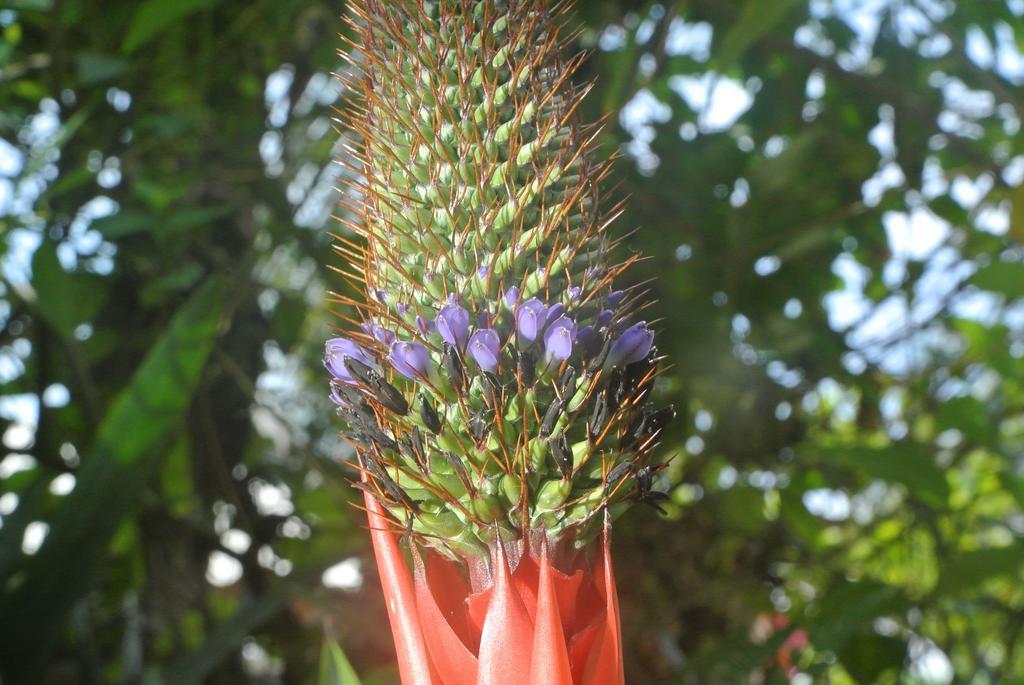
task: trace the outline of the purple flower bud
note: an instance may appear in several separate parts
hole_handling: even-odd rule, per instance
[[[516,320],[517,330],[520,336],[526,340],[532,342],[537,338],[541,331],[546,320],[547,307],[536,298],[531,299],[521,304],[516,312]]]
[[[581,292],[581,288],[577,286],[578,287],[573,287],[569,289],[568,294],[570,300],[574,301],[580,298]]]
[[[487,265],[483,265],[478,267],[476,271],[477,275],[482,279],[486,279],[490,272],[490,267]]]
[[[506,290],[504,297],[504,301],[507,307],[512,308],[518,303],[520,296],[520,289],[516,286],[512,286]]]
[[[621,302],[625,294],[625,292],[621,290],[611,292],[607,297],[606,300],[609,306],[615,307]]]
[[[416,319],[416,323],[418,328],[422,335],[426,336],[437,328],[433,321],[428,320],[417,314]]]
[[[596,318],[596,327],[601,328],[607,325],[611,320],[613,316],[613,312],[609,310],[603,310],[599,312]]]
[[[393,368],[405,377],[415,380],[426,378],[430,372],[432,364],[428,350],[421,343],[400,341],[392,343],[389,353],[389,360]]]
[[[645,359],[653,344],[654,334],[648,327],[646,322],[640,322],[626,329],[617,340],[613,343],[608,356],[607,363],[613,366],[633,363]]]
[[[588,358],[594,355],[602,343],[602,339],[595,331],[593,326],[588,325],[580,329],[577,334],[576,341],[584,358]]]
[[[561,303],[557,303],[550,307],[545,318],[545,326],[549,325],[564,314],[566,308]]]
[[[375,291],[376,298],[383,304],[387,304],[387,293],[384,289],[379,289]]]
[[[469,341],[468,352],[481,368],[490,372],[496,371],[500,356],[500,340],[496,331],[492,329],[480,329],[473,333]]]
[[[395,339],[395,334],[376,323],[370,323],[370,329],[373,337],[386,345],[390,345]]]
[[[352,377],[344,363],[345,357],[351,357],[369,366],[376,367],[376,363],[372,356],[360,346],[348,338],[338,337],[327,340],[325,347],[324,366],[338,382],[350,385],[358,385]]]
[[[570,318],[562,316],[551,323],[547,328],[544,336],[545,352],[548,358],[560,360],[568,359],[572,352],[574,342],[576,338],[576,324]]]
[[[449,344],[459,349],[464,349],[469,336],[469,311],[456,304],[449,304],[442,307],[435,320],[436,327],[442,338]]]

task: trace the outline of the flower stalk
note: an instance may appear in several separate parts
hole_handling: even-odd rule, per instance
[[[621,637],[610,550],[610,521],[637,500],[656,503],[654,449],[673,410],[653,408],[649,399],[660,361],[650,326],[641,319],[645,293],[637,288],[618,289],[616,282],[637,256],[615,263],[608,227],[622,207],[601,208],[600,189],[609,168],[593,149],[598,128],[579,124],[575,113],[588,88],[572,83],[581,58],[562,57],[566,4],[537,0],[353,0],[348,90],[357,96],[346,123],[359,140],[344,162],[354,176],[345,201],[345,224],[357,238],[339,238],[337,249],[353,268],[343,272],[362,297],[335,294],[336,302],[354,310],[343,333],[326,344],[325,364],[332,377],[331,394],[353,445],[404,684],[622,683]]]

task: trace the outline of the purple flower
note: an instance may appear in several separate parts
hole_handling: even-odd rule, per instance
[[[633,363],[645,359],[653,344],[654,334],[648,327],[646,322],[640,322],[626,329],[617,340],[613,343],[608,356],[607,363],[613,366]]]
[[[532,298],[520,305],[516,312],[516,324],[519,335],[526,340],[532,342],[538,337],[546,321],[547,307],[536,298]]]
[[[389,353],[389,360],[394,369],[405,377],[415,380],[426,378],[429,374],[431,367],[431,360],[428,350],[421,343],[400,341],[392,343]]]
[[[548,327],[544,335],[545,352],[548,359],[566,360],[571,355],[576,337],[576,324],[570,318],[563,316],[553,321]]]
[[[603,310],[596,316],[596,327],[601,328],[607,325],[611,320],[613,316],[613,312],[609,310]]]
[[[376,363],[372,356],[360,346],[348,338],[338,337],[327,340],[325,347],[324,366],[337,381],[349,385],[357,385],[343,362],[346,357],[351,357],[369,366],[376,367]]]
[[[569,289],[568,294],[570,300],[574,301],[580,298],[581,292],[581,288],[577,286],[578,287],[573,287]]]
[[[516,286],[512,286],[506,290],[504,297],[504,301],[507,307],[512,308],[518,303],[520,296],[520,289]]]
[[[477,268],[476,272],[478,276],[482,279],[486,279],[490,272],[490,265],[482,265]]]
[[[461,350],[465,347],[469,334],[469,311],[456,304],[449,304],[442,307],[435,320],[436,327],[442,338],[449,344]]]
[[[480,329],[473,333],[469,341],[468,352],[480,367],[486,371],[492,372],[496,371],[500,356],[500,341],[497,332],[492,329]]]
[[[564,314],[566,308],[561,303],[557,303],[550,307],[545,318],[545,326],[549,325]]]
[[[609,306],[615,307],[621,302],[625,294],[625,292],[621,290],[617,290],[612,292],[607,296],[606,300]]]

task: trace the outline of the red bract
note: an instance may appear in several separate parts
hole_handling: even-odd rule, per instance
[[[494,545],[489,587],[474,594],[456,565],[433,551],[413,552],[413,571],[408,567],[380,504],[369,494],[365,498],[373,544],[396,647],[402,685],[620,685],[624,683],[619,615],[610,553],[607,526],[592,567],[578,568],[570,576],[553,567],[543,543],[538,557],[526,551],[512,570],[502,545]]]

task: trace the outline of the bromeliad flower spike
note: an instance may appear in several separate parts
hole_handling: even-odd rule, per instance
[[[365,298],[335,298],[358,313],[347,331],[327,343],[325,364],[332,376],[332,396],[355,448],[369,524],[396,644],[402,680],[406,685],[617,684],[624,682],[618,609],[610,552],[610,521],[636,501],[657,502],[651,483],[659,468],[649,457],[673,410],[653,408],[648,401],[659,363],[651,329],[641,318],[643,292],[617,289],[616,280],[636,257],[614,264],[608,226],[620,209],[600,207],[599,189],[609,167],[594,154],[595,128],[578,124],[574,114],[586,90],[570,81],[581,60],[563,58],[565,4],[538,0],[352,0],[349,90],[359,96],[347,123],[360,142],[347,163],[357,179],[347,195],[348,228],[359,237],[337,244]]]

